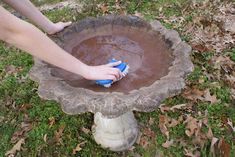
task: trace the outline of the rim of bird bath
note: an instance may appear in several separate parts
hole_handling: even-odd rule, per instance
[[[132,111],[150,112],[156,109],[164,99],[179,94],[185,86],[185,80],[186,75],[193,71],[193,65],[190,58],[191,48],[188,44],[181,40],[180,36],[176,31],[167,29],[158,21],[156,20],[149,23],[135,16],[120,16],[110,15],[96,18],[87,18],[76,23],[74,23],[69,27],[57,35],[53,37],[54,41],[63,48],[65,46],[62,44],[72,38],[71,34],[85,32],[88,30],[108,25],[125,25],[138,28],[143,28],[148,31],[150,30],[158,33],[162,38],[171,51],[174,58],[172,63],[168,70],[168,74],[157,80],[149,86],[143,87],[137,90],[133,90],[128,93],[114,92],[96,92],[88,89],[70,86],[62,79],[51,74],[51,69],[46,62],[35,59],[35,63],[30,72],[30,78],[39,83],[38,92],[39,96],[45,99],[54,100],[60,103],[63,111],[68,114],[77,114],[87,112],[97,113],[95,116],[96,131],[95,138],[101,138],[106,135],[99,136],[97,132],[99,132],[97,128],[101,126],[102,121],[108,121],[112,123],[111,119],[118,121],[118,124],[123,122],[123,117],[132,117],[127,123],[125,130],[128,130],[124,137],[117,137],[121,139],[125,138],[129,139],[116,146],[113,147],[109,145],[103,144],[104,147],[111,147],[111,150],[118,151],[123,150],[130,147],[136,139],[138,134],[138,127],[133,115]],[[111,127],[108,125],[100,129],[101,131],[105,127]],[[132,125],[132,129],[126,127]],[[97,143],[105,143],[104,141]]]

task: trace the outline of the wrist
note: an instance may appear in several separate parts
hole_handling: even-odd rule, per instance
[[[56,28],[54,23],[50,21],[48,21],[48,22],[43,28],[43,29],[46,33],[51,34],[54,32],[55,32]]]
[[[76,69],[80,69],[78,73],[78,74],[87,79],[88,77],[89,79],[89,75],[90,71],[89,68],[91,67],[85,64],[83,62],[82,65],[79,65],[81,66]]]

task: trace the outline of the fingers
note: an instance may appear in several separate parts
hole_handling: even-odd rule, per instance
[[[122,63],[121,61],[116,61],[118,62],[108,63],[107,66],[112,67],[116,66]]]
[[[118,69],[118,80],[122,79],[123,77],[123,76],[122,72]]]
[[[108,65],[103,65],[99,66],[93,66],[95,67],[89,66],[91,67],[89,71],[91,72],[87,74],[91,74],[90,75],[89,77],[89,75],[86,77],[87,79],[96,80],[104,80],[108,79],[109,80],[113,80],[114,82],[119,80],[123,77],[122,73],[119,69],[107,66]],[[113,65],[115,65],[119,64],[117,63],[115,64]]]
[[[113,68],[108,72],[111,72],[109,73],[115,77],[115,80],[112,81],[117,81],[121,79],[123,76],[120,70],[115,68]]]
[[[73,23],[70,21],[68,22],[64,22],[62,23],[64,28],[67,27]]]
[[[116,77],[113,75],[108,75],[107,78],[109,80],[113,80],[114,82],[117,81]]]
[[[72,24],[71,20],[70,22],[60,22],[53,24],[53,27],[48,31],[46,32],[51,35],[61,31],[66,27],[67,27]]]

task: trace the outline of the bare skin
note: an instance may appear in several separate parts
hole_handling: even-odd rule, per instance
[[[112,67],[120,64],[120,62],[112,63],[104,65],[94,66],[89,66],[83,63],[71,55],[66,52],[57,45],[51,40],[47,36],[34,26],[14,16],[2,7],[0,5],[0,20],[1,18],[0,27],[0,39],[25,51],[49,63],[64,69],[71,72],[82,76],[87,79],[92,80],[97,80],[110,79],[115,81],[122,77],[120,70]]]
[[[70,25],[71,25],[72,22],[62,22],[54,23],[51,21],[40,12],[29,0],[2,0],[9,5],[24,16],[31,20],[31,21],[39,27],[44,31],[49,34],[54,34],[61,31],[62,30],[66,27]]]

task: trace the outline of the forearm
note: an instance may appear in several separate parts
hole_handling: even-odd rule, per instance
[[[49,32],[50,32],[53,26],[53,23],[38,10],[29,0],[2,0],[6,3],[12,7],[23,15],[29,19],[35,24],[44,30],[44,31]]]
[[[85,73],[84,67],[85,69],[85,65],[74,57],[69,54],[63,50],[53,42],[45,35],[38,30],[33,26],[28,26],[28,28],[26,27],[24,28],[28,30],[22,30],[22,32],[16,35],[16,34],[12,35],[12,37],[9,41],[11,44],[25,51],[30,53],[35,56],[45,61],[62,68],[74,73],[81,75]]]
[[[0,19],[4,21],[0,23],[0,39],[5,41],[41,59],[45,61],[69,71],[83,76],[86,72],[87,65],[84,64],[78,60],[74,57],[67,53],[62,49],[58,46],[44,34],[42,32],[32,25],[17,18],[7,12],[7,11],[0,7]]]

